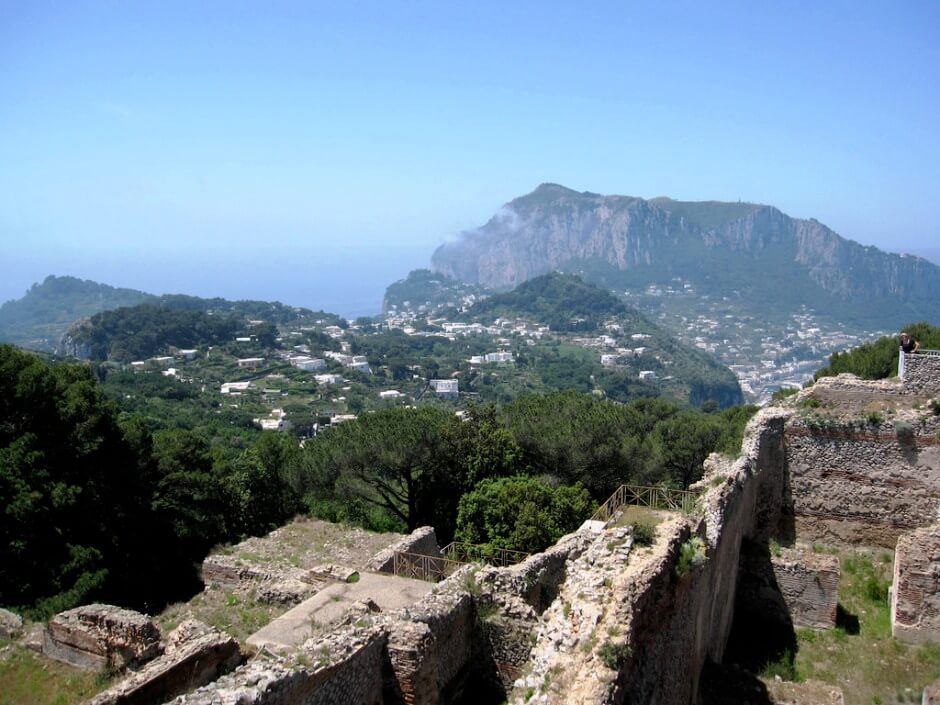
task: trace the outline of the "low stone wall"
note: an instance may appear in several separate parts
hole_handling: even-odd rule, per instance
[[[940,642],[940,526],[935,525],[903,534],[898,541],[895,554],[894,580],[891,596],[891,612],[892,634],[898,640],[909,643]]]
[[[834,628],[836,621],[840,570],[838,558],[827,554],[818,554],[803,550],[781,549],[778,555],[771,555],[771,564],[777,587],[788,609],[792,623],[796,626],[823,628]]]
[[[802,541],[877,546],[892,548],[903,531],[929,524],[934,520],[940,500],[940,448],[937,444],[940,417],[929,417],[916,420],[870,424],[859,421],[853,424],[793,417],[786,429],[786,452],[797,537]]]
[[[265,653],[215,682],[172,700],[170,705],[381,705],[383,701],[383,667],[387,632],[381,627],[363,629],[349,626],[318,640],[311,640],[295,655],[286,657]]]
[[[160,633],[154,622],[146,615],[109,605],[93,604],[72,609],[54,616],[50,621],[43,635],[42,653],[48,657],[87,670],[122,670],[127,667],[141,664],[155,657],[161,652]]]
[[[438,558],[442,557],[441,551],[438,544],[434,528],[428,526],[415,529],[412,533],[376,554],[365,568],[370,571],[391,573],[394,569],[394,559],[395,553],[406,553],[430,556]]]
[[[940,394],[940,355],[929,355],[921,353],[904,354],[905,373],[902,384],[906,392],[917,394]]]
[[[232,637],[195,620],[187,620],[168,636],[164,653],[127,677],[93,698],[87,705],[160,705],[175,696],[215,680],[241,663],[242,657],[237,641]]]

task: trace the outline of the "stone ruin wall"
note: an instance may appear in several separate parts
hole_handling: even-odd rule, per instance
[[[940,642],[940,526],[933,526],[915,530],[901,536],[897,544],[893,585],[891,592],[891,613],[892,633],[895,639],[909,643]]]
[[[902,386],[910,393],[919,394],[940,394],[940,355],[929,355],[921,353],[905,354],[905,375]]]
[[[940,417],[933,416],[915,421],[864,423],[860,420],[850,425],[833,421],[827,424],[793,416],[786,427],[786,451],[790,482],[789,490],[795,517],[794,535],[807,542],[878,546],[893,549],[902,532],[931,524],[936,520],[940,496]]]
[[[785,415],[773,409],[760,412],[748,425],[741,457],[732,464],[712,459],[702,487],[703,516],[695,518],[676,515],[657,526],[657,541],[650,550],[634,546],[630,535],[621,545],[616,529],[606,529],[570,566],[559,596],[540,621],[532,658],[525,677],[518,682],[510,697],[511,703],[647,703],[652,702],[691,703],[696,699],[699,675],[707,658],[720,662],[732,624],[742,538],[765,542],[784,519],[780,498],[785,477],[783,434]],[[705,561],[681,577],[676,571],[680,553],[694,535],[703,538]]]

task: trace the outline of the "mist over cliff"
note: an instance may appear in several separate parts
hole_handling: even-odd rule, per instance
[[[432,256],[433,269],[458,279],[498,289],[510,288],[536,275],[555,270],[578,272],[592,281],[615,288],[636,289],[677,279],[691,281],[703,294],[736,297],[752,307],[765,300],[784,307],[808,305],[857,322],[880,323],[940,316],[940,267],[920,257],[892,254],[845,239],[818,221],[792,218],[772,206],[749,203],[691,202],[578,192],[556,184],[543,184],[529,194],[510,201],[483,226],[439,247]]]

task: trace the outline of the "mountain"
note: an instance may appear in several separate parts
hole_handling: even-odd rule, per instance
[[[530,194],[510,201],[483,226],[437,248],[431,260],[434,270],[450,277],[496,289],[511,288],[532,277],[555,269],[580,273],[588,280],[611,288],[638,291],[680,280],[694,287],[700,295],[736,298],[744,311],[761,316],[772,310],[787,312],[807,306],[861,326],[897,325],[898,321],[940,318],[940,268],[921,257],[891,254],[844,239],[818,221],[791,218],[772,206],[748,203],[691,202],[578,192],[556,184],[543,184]]]
[[[69,276],[58,277],[49,275],[42,283],[35,283],[21,299],[8,301],[0,309],[0,341],[35,350],[51,352],[59,348],[70,330],[76,330],[81,322],[103,312],[149,304],[170,311],[192,311],[209,315],[234,317],[243,320],[261,320],[273,324],[283,324],[300,319],[324,321],[328,324],[346,326],[346,321],[336,314],[291,306],[283,303],[250,300],[232,301],[221,298],[206,298],[177,294],[155,295],[131,289],[117,288],[108,285]]]
[[[21,299],[8,301],[0,307],[0,341],[31,349],[49,351],[54,349],[62,335],[72,322],[95,314],[102,311],[125,306],[133,306],[157,298],[150,294],[132,289],[114,287],[69,276],[58,277],[50,275],[41,283],[35,283]]]
[[[418,269],[410,272],[406,278],[396,281],[387,287],[383,301],[382,314],[387,315],[394,312],[418,311],[430,313],[445,308],[461,308],[470,305],[486,294],[482,287],[462,282],[427,269]]]

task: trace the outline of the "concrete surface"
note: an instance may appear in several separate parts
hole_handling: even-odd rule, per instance
[[[335,583],[325,588],[265,626],[247,639],[247,643],[255,648],[267,647],[273,650],[281,650],[298,647],[325,626],[338,622],[356,601],[372,600],[384,613],[414,604],[434,587],[434,583],[389,575],[362,572],[357,583]]]

